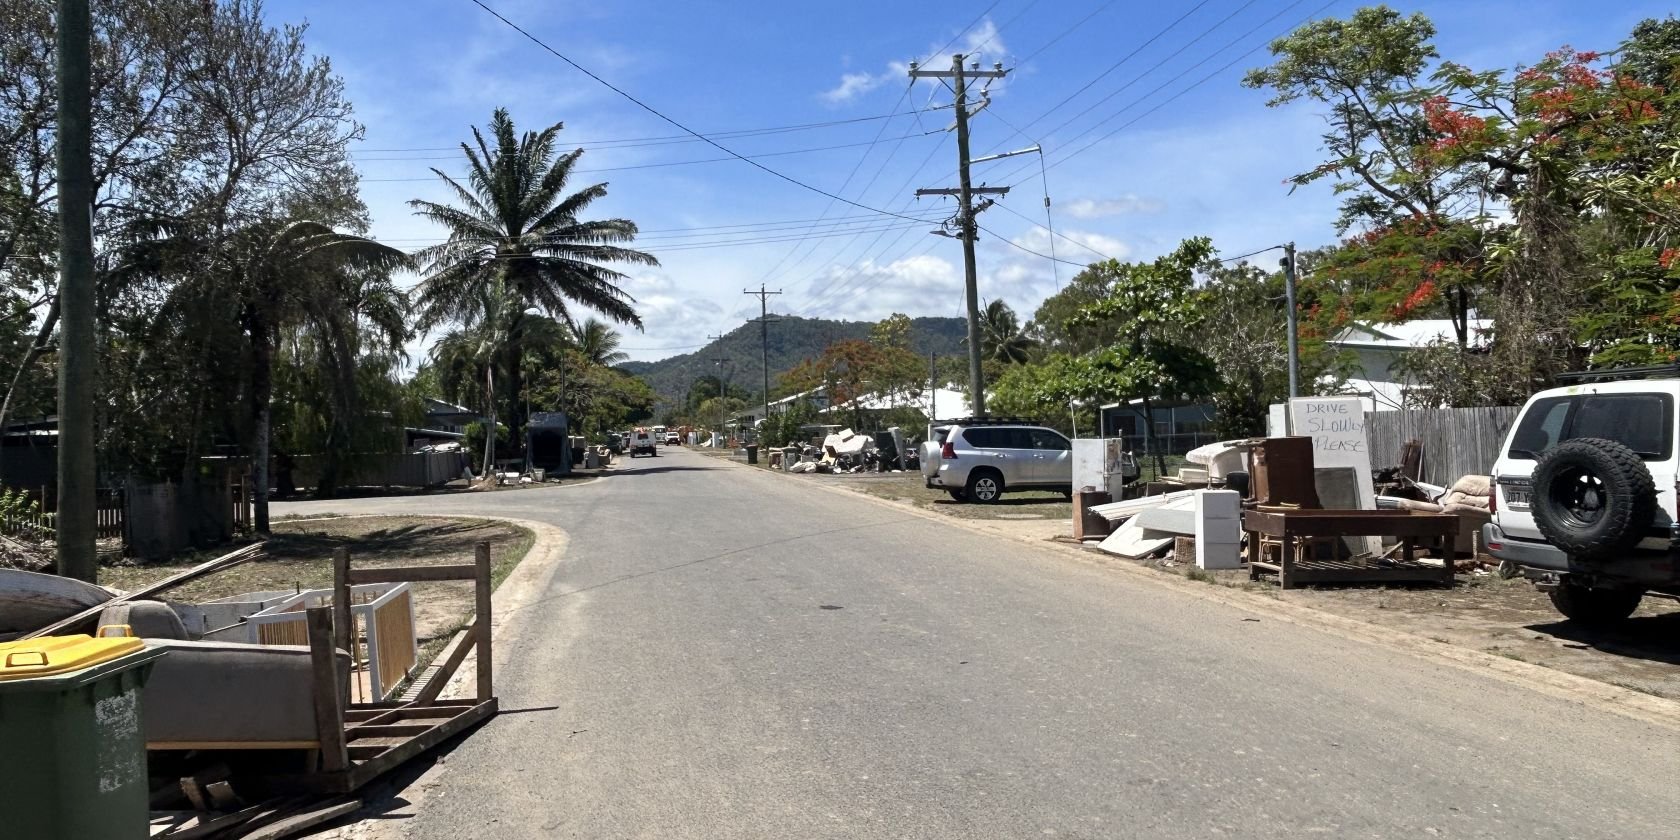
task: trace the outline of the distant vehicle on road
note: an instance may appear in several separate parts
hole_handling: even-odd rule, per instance
[[[1072,443],[1057,431],[1018,420],[964,418],[933,426],[931,438],[921,446],[921,470],[928,488],[943,489],[955,500],[994,504],[1007,492],[1035,489],[1072,493]]]
[[[628,447],[632,458],[642,454],[658,457],[658,451],[659,439],[646,428],[638,428],[630,433]]]
[[[682,441],[679,433],[675,431],[668,431],[665,436],[664,443],[668,445],[680,445]]]

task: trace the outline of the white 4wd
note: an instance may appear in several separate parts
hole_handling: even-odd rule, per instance
[[[1054,429],[1012,421],[970,419],[952,421],[933,427],[930,439],[922,446],[921,467],[927,488],[944,489],[954,500],[994,503],[1006,492],[1031,489],[1046,489],[1072,493],[1072,444]]]
[[[1675,368],[1666,367],[1670,378],[1594,381],[1538,392],[1523,407],[1494,466],[1493,522],[1484,527],[1483,540],[1489,554],[1517,568],[1550,596],[1558,611],[1582,624],[1609,625],[1627,618],[1646,594],[1680,598],[1680,527],[1675,526],[1676,482],[1680,475],[1676,410],[1680,397],[1680,379],[1671,378]],[[1578,375],[1584,380],[1617,376],[1616,371]],[[1622,376],[1651,372],[1625,371]]]

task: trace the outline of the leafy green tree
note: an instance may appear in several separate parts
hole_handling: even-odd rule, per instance
[[[410,202],[417,214],[447,229],[447,241],[417,252],[424,276],[415,296],[422,330],[448,322],[483,321],[482,305],[489,288],[501,283],[523,306],[506,328],[513,333],[525,307],[537,308],[562,321],[573,323],[573,306],[590,309],[620,323],[642,326],[631,296],[621,288],[626,276],[607,266],[614,263],[657,265],[656,258],[623,245],[636,237],[636,224],[626,219],[583,220],[579,216],[608,191],[604,182],[566,193],[582,148],[557,155],[559,124],[518,136],[506,109],[494,111],[487,138],[474,128],[472,144],[461,144],[470,172],[464,184],[436,169],[432,170],[456,196],[453,205],[420,200]],[[509,378],[507,415],[516,441],[522,427],[520,408],[523,344],[513,340],[497,351]]]

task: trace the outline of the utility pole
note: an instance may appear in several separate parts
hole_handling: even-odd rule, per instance
[[[719,400],[728,398],[729,392],[729,384],[732,377],[732,366],[728,372],[719,378],[720,388]],[[731,357],[715,355],[710,358],[720,371],[725,370],[724,365],[732,361]],[[708,341],[721,341],[725,335],[707,335]],[[719,406],[727,404],[720,401]],[[712,429],[715,435],[718,429]]]
[[[60,327],[58,387],[58,491],[56,520],[57,572],[63,576],[94,582],[97,574],[95,534],[96,472],[94,425],[97,363],[92,231],[90,16],[89,0],[58,0],[57,17],[57,156],[60,235]]]
[[[1291,398],[1299,396],[1299,362],[1297,328],[1296,279],[1296,247],[1294,242],[1289,242],[1284,246],[1285,256],[1280,262],[1285,276],[1287,317],[1287,351],[1288,393]]]
[[[947,71],[923,70],[912,62],[909,72],[911,78],[952,78],[959,171],[959,185],[957,189],[917,189],[916,195],[956,195],[959,201],[957,238],[962,241],[965,272],[965,288],[970,376],[971,404],[975,417],[986,416],[979,318],[976,261],[974,247],[977,227],[974,216],[986,207],[974,208],[973,199],[974,194],[1002,195],[1009,189],[971,186],[968,118],[967,81],[971,78],[997,79],[1007,75],[1001,64],[995,64],[992,70],[981,70],[977,67],[964,68],[964,55],[958,54],[952,56],[952,68]]]
[[[744,289],[742,294],[757,296],[761,302],[761,346],[762,378],[764,405],[763,421],[768,424],[770,399],[768,359],[768,330],[769,318],[767,308],[767,301],[769,296],[782,294],[782,290],[770,291],[761,283],[761,290],[755,291]]]

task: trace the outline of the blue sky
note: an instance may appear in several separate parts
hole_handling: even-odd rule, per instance
[[[1283,179],[1318,162],[1321,117],[1310,103],[1268,110],[1264,93],[1237,84],[1244,70],[1265,63],[1264,44],[1312,16],[1349,15],[1360,3],[1317,0],[969,0],[936,4],[856,0],[850,3],[485,1],[558,51],[700,133],[735,132],[716,141],[797,180],[873,209],[932,221],[912,222],[831,200],[737,160],[685,163],[726,157],[566,65],[467,0],[270,0],[267,13],[277,21],[308,21],[311,48],[333,59],[367,132],[353,148],[376,237],[408,248],[436,241],[442,232],[411,215],[409,198],[448,199],[427,168],[462,171],[457,144],[504,105],[522,129],[564,122],[562,142],[586,147],[576,185],[607,181],[611,194],[592,208],[596,216],[634,219],[661,267],[625,269],[647,328],[624,339],[635,359],[689,352],[758,312],[743,287],[780,289],[773,312],[871,321],[892,313],[960,316],[963,307],[960,245],[927,232],[952,210],[948,200],[914,198],[914,188],[955,186],[955,141],[950,132],[949,92],[929,81],[910,84],[904,65],[916,59],[947,68],[955,50],[1013,69],[990,89],[992,105],[972,120],[974,156],[1043,144],[1056,231],[1055,254],[1065,260],[1153,258],[1189,235],[1210,235],[1223,254],[1234,255],[1292,239],[1305,248],[1332,241],[1335,201],[1326,188],[1290,192]],[[1665,2],[1391,2],[1433,18],[1443,56],[1484,69],[1530,62],[1559,45],[1611,49],[1640,18],[1669,14]],[[975,166],[975,181],[1015,188],[980,219],[980,296],[1005,299],[1025,317],[1078,268],[1031,255],[1050,252],[1038,156],[1030,155]]]

